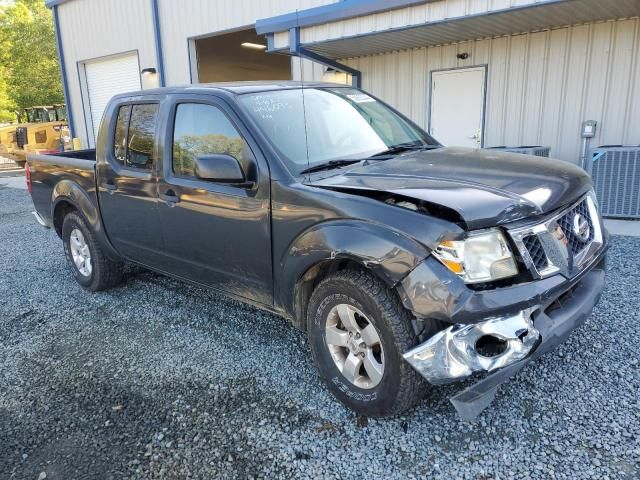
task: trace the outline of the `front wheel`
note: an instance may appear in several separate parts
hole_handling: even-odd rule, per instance
[[[332,393],[344,404],[359,414],[367,416],[391,416],[402,412],[417,403],[424,391],[424,383],[417,372],[402,358],[402,354],[417,344],[418,340],[412,328],[409,313],[404,309],[396,295],[382,281],[365,271],[345,270],[336,273],[322,280],[313,293],[308,308],[307,321],[308,333],[313,355],[321,375]]]

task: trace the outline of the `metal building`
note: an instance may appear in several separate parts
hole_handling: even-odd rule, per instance
[[[145,87],[149,84],[174,85],[213,81],[253,79],[323,79],[358,84],[399,109],[446,144],[488,147],[538,145],[551,147],[551,156],[578,163],[583,145],[580,128],[584,120],[598,121],[591,147],[608,144],[640,145],[640,0],[215,0],[47,0],[47,5],[53,10],[66,95],[74,134],[86,146],[93,146],[100,116],[110,95]]]

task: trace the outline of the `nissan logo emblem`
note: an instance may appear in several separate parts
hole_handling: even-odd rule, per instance
[[[590,228],[589,223],[585,217],[581,213],[576,213],[573,218],[573,233],[580,241],[584,243],[589,239],[590,233]]]

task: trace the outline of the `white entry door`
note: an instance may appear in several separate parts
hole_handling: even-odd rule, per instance
[[[140,72],[137,52],[136,53],[96,60],[85,63],[85,71],[90,110],[90,116],[94,138],[88,138],[90,145],[95,146],[95,141],[102,116],[107,104],[112,97],[117,94],[141,90]]]
[[[474,67],[474,68],[439,71],[432,72],[431,93],[430,134],[445,146],[460,146],[478,148],[482,146],[485,86],[485,77],[486,71],[484,67]]]

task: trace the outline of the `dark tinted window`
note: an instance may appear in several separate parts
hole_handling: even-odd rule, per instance
[[[114,136],[114,156],[118,162],[124,165],[126,154],[126,140],[131,108],[130,104],[119,107]]]
[[[154,136],[158,110],[159,106],[156,104],[139,104],[132,106],[131,118],[129,123],[128,142],[128,147],[126,157],[126,166],[131,167],[145,169],[151,169],[154,143]]]
[[[236,158],[242,165],[244,144],[243,139],[227,117],[221,110],[214,106],[202,104],[180,104],[177,108],[174,127],[173,146],[173,170],[176,175],[195,176],[194,169],[195,158],[201,155],[212,154],[227,154]]]
[[[66,121],[67,119],[67,115],[66,106],[59,106],[55,107],[56,116],[58,121]]]

